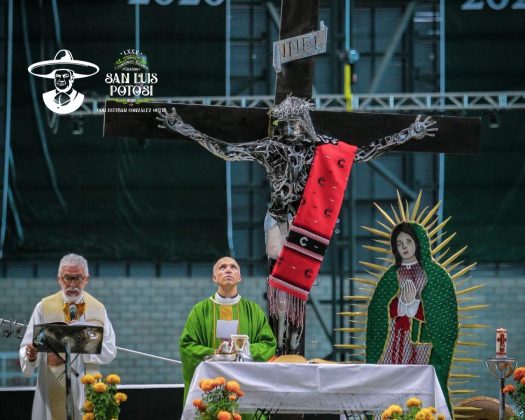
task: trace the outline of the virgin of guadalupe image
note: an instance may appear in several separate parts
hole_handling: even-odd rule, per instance
[[[457,281],[477,264],[462,266],[463,261],[455,261],[465,251],[465,247],[449,256],[447,247],[455,235],[439,234],[450,218],[438,224],[437,213],[440,203],[429,210],[425,208],[418,213],[421,196],[420,192],[412,209],[398,197],[398,212],[392,207],[392,216],[376,204],[377,209],[387,222],[379,222],[380,228],[362,227],[377,237],[374,241],[382,246],[363,246],[367,249],[388,256],[379,259],[389,262],[387,266],[374,263],[360,262],[375,279],[353,278],[354,282],[360,283],[358,289],[365,292],[355,296],[347,296],[348,300],[369,301],[365,312],[348,312],[341,315],[366,317],[366,329],[352,326],[340,330],[355,333],[364,332],[365,345],[353,344],[342,344],[337,346],[356,349],[363,348],[367,364],[433,365],[451,414],[454,409],[450,396],[455,391],[448,388],[455,385],[451,379],[457,363],[471,362],[475,359],[459,357],[454,353],[466,351],[455,350],[458,345],[472,346],[476,344],[459,340],[460,328],[484,328],[481,324],[459,324],[457,312],[481,309],[487,305],[458,306],[458,296],[478,290],[482,285],[458,289],[468,278]]]
[[[368,309],[367,348],[367,363],[403,364],[429,364],[433,365],[445,395],[454,348],[458,335],[458,326],[457,303],[453,283],[449,275],[431,259],[428,235],[419,224],[402,222],[393,229],[391,239],[391,245],[395,260],[395,264],[387,270],[379,282]]]

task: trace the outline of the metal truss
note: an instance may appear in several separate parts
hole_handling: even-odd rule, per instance
[[[352,111],[394,112],[407,111],[431,111],[435,112],[454,111],[491,111],[521,109],[525,109],[525,91],[509,92],[467,92],[447,93],[443,95],[436,93],[367,94],[356,94],[351,97]],[[191,104],[222,106],[253,107],[270,107],[273,103],[274,97],[270,95],[263,96],[211,97],[164,97],[154,98],[155,101]],[[337,94],[319,94],[311,98],[316,109],[347,110],[347,104],[345,96]],[[69,116],[102,116],[106,98],[101,96],[94,98],[85,98],[83,106]]]

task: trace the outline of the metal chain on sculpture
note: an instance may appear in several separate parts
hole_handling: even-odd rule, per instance
[[[430,127],[436,123],[429,115],[422,121],[420,121],[422,115],[418,115],[415,122],[405,129],[400,132],[390,136],[388,136],[376,142],[371,143],[370,145],[359,148],[353,161],[360,162],[358,161],[366,162],[380,155],[391,148],[402,144],[412,139],[420,140],[426,136],[434,137],[436,135],[432,131],[437,131],[436,127]]]

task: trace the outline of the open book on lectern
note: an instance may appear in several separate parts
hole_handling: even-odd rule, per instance
[[[33,343],[39,352],[66,352],[66,342],[70,341],[71,353],[90,354],[101,354],[103,335],[103,327],[99,325],[95,324],[79,321],[71,324],[63,322],[58,322],[34,325],[33,334]]]

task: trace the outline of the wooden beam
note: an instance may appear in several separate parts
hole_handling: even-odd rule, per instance
[[[158,128],[157,114],[154,109],[165,108],[169,111],[174,105],[184,122],[193,126],[198,130],[212,137],[231,143],[247,142],[261,139],[268,136],[268,109],[161,103],[146,103],[133,106],[113,101],[107,101],[104,122],[104,136],[117,138],[178,139],[183,137],[167,129]],[[327,135],[358,146],[364,146],[387,135],[396,133],[409,126],[416,118],[416,114],[394,114],[312,111],[312,118],[317,133]],[[438,130],[435,137],[427,137],[422,140],[412,140],[394,150],[401,151],[457,153],[478,153],[479,146],[480,119],[467,117],[434,117],[437,122],[436,126]],[[117,108],[127,112],[116,112]]]

